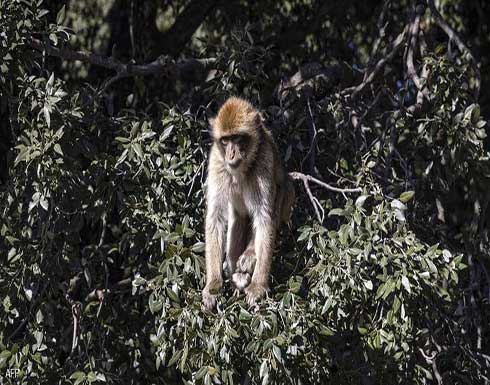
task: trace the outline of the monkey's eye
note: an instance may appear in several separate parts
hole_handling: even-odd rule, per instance
[[[223,145],[227,145],[228,141],[228,140],[229,139],[224,137],[220,139],[220,143]]]
[[[249,141],[249,137],[246,135],[241,135],[237,137],[236,143],[241,147],[246,147],[248,145]]]

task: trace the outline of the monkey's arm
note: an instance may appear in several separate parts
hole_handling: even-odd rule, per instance
[[[254,270],[250,284],[245,290],[248,304],[252,304],[265,295],[269,286],[269,277],[271,266],[275,237],[275,224],[272,215],[266,208],[265,210],[259,210],[258,214],[254,219],[255,243],[255,252],[256,258]]]
[[[205,307],[209,310],[213,309],[216,304],[216,295],[222,287],[222,264],[224,251],[226,232],[226,222],[225,211],[222,200],[218,199],[216,188],[210,182],[208,185],[208,203],[205,224],[205,249],[206,271],[206,285],[203,291],[203,300]]]

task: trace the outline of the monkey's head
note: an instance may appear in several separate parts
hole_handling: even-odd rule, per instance
[[[219,149],[226,167],[230,172],[246,171],[255,159],[258,147],[260,132],[262,125],[262,118],[259,112],[248,102],[242,99],[235,97],[231,97],[223,104],[215,118],[211,118],[210,122],[212,129],[212,133],[215,144]]]

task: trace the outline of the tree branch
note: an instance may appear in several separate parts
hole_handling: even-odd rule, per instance
[[[39,51],[44,51],[48,55],[71,61],[79,61],[87,63],[112,70],[116,72],[116,76],[110,80],[106,87],[115,81],[126,77],[156,75],[162,75],[169,78],[174,78],[189,81],[200,81],[204,79],[207,71],[213,68],[216,62],[216,58],[188,59],[176,62],[163,55],[150,63],[140,64],[122,63],[111,57],[105,57],[90,52],[82,51],[77,51],[69,49],[55,47],[48,43],[33,38],[29,45],[33,48]]]
[[[298,172],[290,172],[289,175],[293,180],[300,180],[314,183],[328,190],[341,193],[349,193],[362,192],[362,188],[341,188],[333,186],[309,175]]]
[[[343,193],[343,194],[348,193],[360,192],[363,190],[360,188],[339,188],[326,183],[320,180],[309,175],[298,172],[289,172],[289,177],[294,180],[301,180],[304,186],[311,203],[315,211],[316,216],[319,222],[322,223],[324,219],[324,210],[317,198],[315,198],[310,189],[309,182],[312,182],[318,185],[331,191]]]
[[[408,26],[406,26],[400,34],[396,38],[391,45],[387,51],[388,53],[377,62],[375,66],[367,71],[365,76],[362,82],[357,86],[347,88],[342,91],[342,94],[347,95],[345,94],[351,93],[351,98],[355,98],[357,94],[361,92],[367,85],[373,81],[376,75],[377,75],[387,62],[394,58],[403,44],[408,30]]]

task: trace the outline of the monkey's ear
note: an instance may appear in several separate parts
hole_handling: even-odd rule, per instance
[[[262,124],[264,121],[264,119],[261,113],[259,112],[257,112],[254,117],[253,119],[254,123],[257,127],[262,125]]]
[[[210,128],[211,137],[214,137],[215,131],[215,126],[216,118],[211,117],[207,119],[209,120],[208,121]]]

